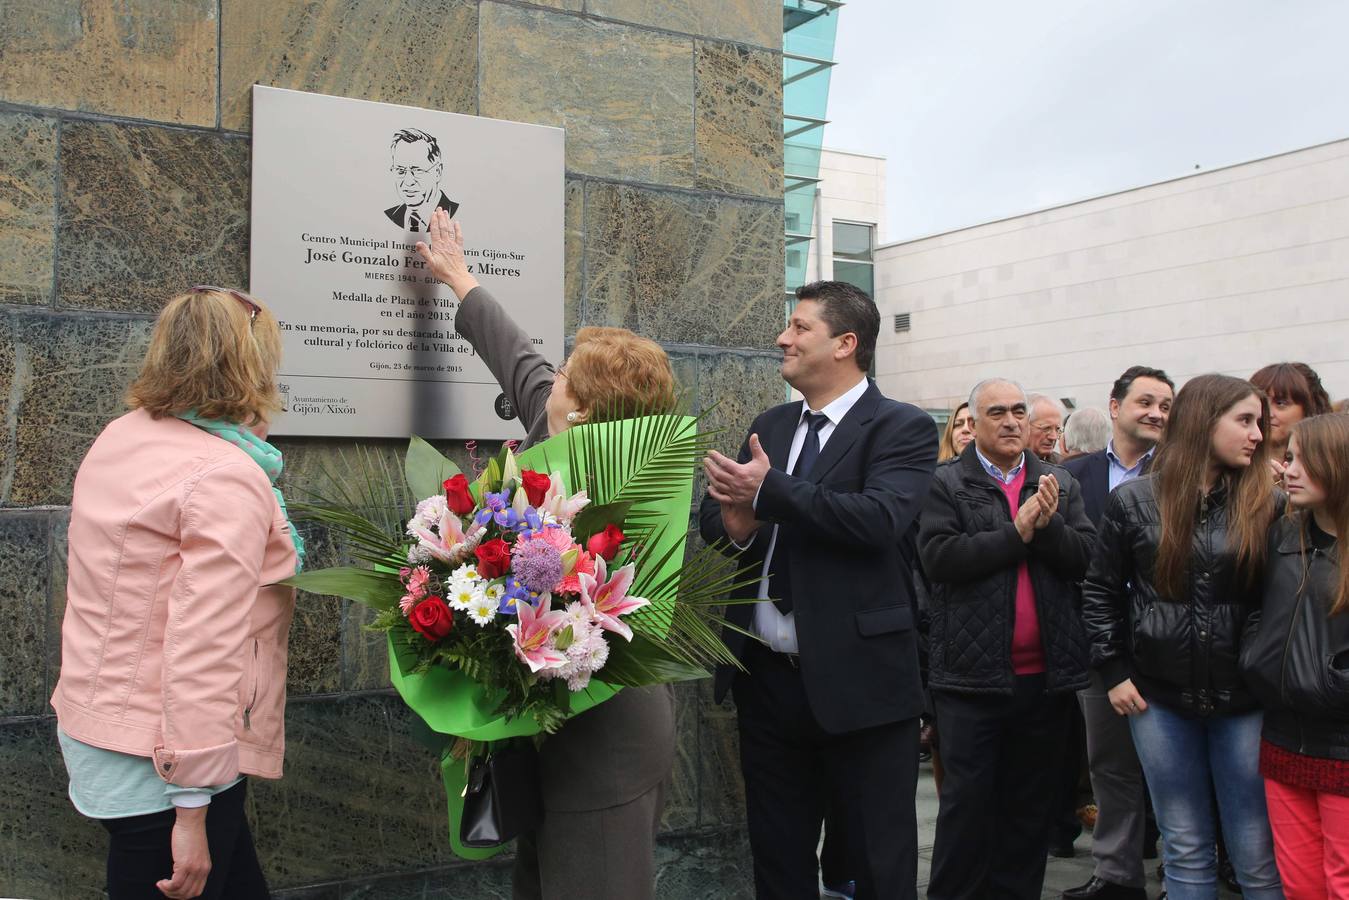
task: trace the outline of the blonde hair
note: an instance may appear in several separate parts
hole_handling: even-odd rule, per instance
[[[251,425],[266,421],[282,407],[274,376],[282,354],[278,322],[259,301],[255,318],[246,301],[225,291],[195,289],[172,298],[159,314],[141,371],[127,393],[127,403],[134,409],[144,409],[156,418],[192,411],[203,417]]]
[[[959,453],[955,447],[954,440],[955,423],[961,412],[969,408],[969,403],[966,401],[959,404],[947,419],[939,445],[939,454],[938,461],[940,462],[957,457]]]
[[[591,422],[672,411],[676,404],[676,384],[668,356],[659,345],[626,329],[610,327],[587,327],[578,330],[574,348],[566,363],[565,370],[569,390],[581,409],[588,411]]]

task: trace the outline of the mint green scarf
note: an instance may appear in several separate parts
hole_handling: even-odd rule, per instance
[[[244,451],[267,475],[280,508],[287,521],[297,556],[296,573],[302,570],[305,557],[305,548],[303,540],[290,519],[284,498],[276,483],[283,470],[283,455],[279,450],[240,424],[221,420],[214,420],[202,418],[192,411],[177,414],[177,417],[230,443]]]

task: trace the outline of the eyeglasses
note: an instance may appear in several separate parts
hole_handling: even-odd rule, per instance
[[[1040,433],[1048,435],[1052,433],[1060,436],[1064,434],[1065,429],[1061,426],[1045,425],[1035,425],[1031,427]]]
[[[215,292],[227,294],[237,300],[248,310],[250,327],[257,317],[261,310],[261,306],[255,300],[245,293],[234,289],[210,285],[196,285],[189,289],[192,293]]]
[[[415,180],[419,181],[432,172],[434,168],[409,167],[405,166],[391,166],[391,171],[396,177],[401,178],[410,176]]]

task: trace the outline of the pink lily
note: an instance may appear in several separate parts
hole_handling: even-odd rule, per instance
[[[454,561],[456,548],[465,541],[465,536],[460,518],[446,507],[437,520],[431,523],[425,523],[416,516],[408,522],[407,532],[418,539],[420,545],[436,559],[446,562]],[[428,524],[435,524],[436,532],[432,531]]]
[[[551,594],[544,593],[540,599],[537,609],[527,603],[516,603],[517,623],[508,625],[506,629],[514,639],[514,649],[516,656],[536,674],[539,670],[560,668],[566,661],[566,656],[553,645],[552,635],[566,623],[565,611],[551,611]]]
[[[620,635],[631,642],[633,634],[631,628],[618,618],[650,604],[650,600],[626,594],[635,576],[635,564],[630,563],[616,570],[611,578],[607,578],[607,567],[603,557],[595,557],[595,575],[580,573],[579,579],[583,601],[594,607],[595,617],[602,628]]]
[[[545,495],[540,511],[563,523],[570,522],[590,501],[585,491],[580,491],[570,497],[566,496],[560,473],[552,472],[550,478],[550,486]]]

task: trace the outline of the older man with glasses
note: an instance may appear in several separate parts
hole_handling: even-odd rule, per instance
[[[1029,432],[1028,449],[1043,461],[1057,463],[1061,459],[1058,447],[1059,441],[1064,433],[1064,423],[1067,416],[1067,411],[1061,402],[1045,394],[1031,393],[1028,397],[1029,408],[1028,413]]]

